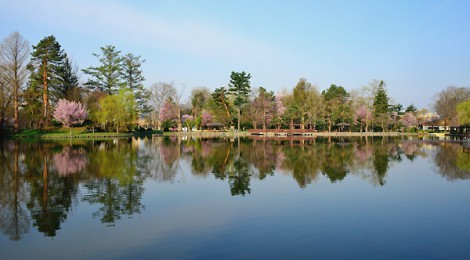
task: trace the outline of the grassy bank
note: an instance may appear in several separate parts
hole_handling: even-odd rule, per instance
[[[79,138],[84,139],[88,138],[92,139],[109,138],[120,138],[136,136],[150,136],[161,133],[160,131],[138,131],[121,133],[111,132],[91,132],[85,127],[76,127],[71,129],[67,128],[60,128],[45,130],[28,130],[17,133],[12,134],[11,137],[19,139],[37,138],[42,139],[54,139],[75,138]]]

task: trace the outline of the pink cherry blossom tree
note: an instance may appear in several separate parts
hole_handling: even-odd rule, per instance
[[[212,122],[212,118],[213,118],[211,113],[207,111],[203,111],[201,117],[202,121],[201,119],[201,125],[203,126],[207,126],[208,123]]]
[[[372,117],[372,112],[364,106],[360,106],[355,112],[354,115],[354,120],[355,124],[360,124],[360,131],[362,132],[363,127],[365,126],[365,130],[367,133],[368,129],[368,125]]]
[[[417,125],[418,122],[416,118],[412,112],[407,112],[409,113],[405,113],[405,114],[401,119],[401,121],[405,127],[406,128],[408,129],[409,128]]]
[[[71,134],[72,126],[76,124],[80,124],[84,122],[84,121],[88,115],[88,111],[87,111],[85,106],[78,102],[70,101],[64,99],[60,99],[53,113],[53,117],[62,124],[66,127],[70,128],[70,136]]]
[[[277,126],[277,129],[280,129],[281,126],[283,121],[283,117],[285,113],[286,109],[287,109],[282,100],[284,97],[281,95],[277,95],[275,98],[275,112],[273,120],[274,124],[278,125]]]

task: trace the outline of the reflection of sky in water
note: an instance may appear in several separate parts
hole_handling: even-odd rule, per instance
[[[301,189],[286,167],[261,180],[253,177],[250,181],[251,193],[245,196],[232,196],[228,180],[215,179],[212,174],[201,176],[192,174],[191,157],[181,157],[175,162],[174,175],[170,182],[150,177],[145,180],[141,203],[146,207],[141,214],[123,217],[112,227],[108,227],[92,216],[99,206],[83,202],[73,209],[55,238],[45,238],[33,228],[20,242],[8,241],[5,236],[0,236],[0,255],[2,259],[27,258],[39,251],[42,257],[93,258],[211,258],[297,258],[306,257],[329,258],[395,258],[405,256],[411,258],[465,258],[469,256],[466,243],[470,235],[467,218],[470,212],[467,199],[470,194],[470,180],[448,182],[438,171],[434,158],[436,151],[433,147],[425,157],[419,155],[412,160],[403,157],[401,161],[390,161],[386,176],[386,185],[374,185],[371,173],[361,168],[357,171],[352,170],[343,180],[332,183],[326,175],[319,173],[312,183]],[[86,187],[79,185],[80,197],[86,193]],[[373,154],[361,157],[373,161]],[[407,154],[416,148],[402,149]]]

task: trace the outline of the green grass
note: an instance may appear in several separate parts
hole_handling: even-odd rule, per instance
[[[121,133],[111,132],[97,132],[93,133],[89,131],[86,127],[73,127],[72,129],[61,127],[63,128],[52,128],[48,130],[26,130],[19,133],[13,135],[14,138],[32,138],[51,139],[76,138],[101,138],[120,137],[143,136],[147,136],[160,133],[162,132],[157,131],[137,131],[130,133],[125,132]]]

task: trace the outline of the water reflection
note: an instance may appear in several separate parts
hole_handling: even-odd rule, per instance
[[[83,205],[95,205],[93,216],[107,226],[115,226],[122,217],[132,217],[143,212],[146,206],[142,204],[145,181],[152,181],[174,183],[178,176],[188,174],[185,167],[189,166],[190,174],[196,178],[215,178],[224,182],[232,196],[248,196],[252,191],[251,181],[265,179],[278,174],[291,176],[300,188],[305,188],[322,178],[326,178],[332,183],[340,182],[349,176],[357,176],[375,186],[386,185],[388,171],[393,165],[407,160],[412,162],[418,158],[432,158],[437,172],[450,181],[470,178],[470,154],[463,152],[463,147],[457,143],[393,139],[389,138],[333,139],[246,139],[207,139],[168,137],[149,139],[123,139],[104,141],[44,142],[22,142],[15,140],[0,140],[0,231],[12,240],[20,240],[33,227],[46,236],[55,237],[73,208]]]

